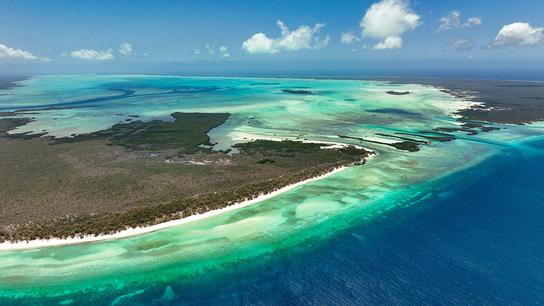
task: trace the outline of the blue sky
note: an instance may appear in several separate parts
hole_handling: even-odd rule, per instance
[[[211,67],[222,67],[227,70],[246,66],[265,71],[283,67],[287,70],[310,66],[317,71],[346,68],[375,69],[457,69],[461,66],[500,69],[544,69],[544,1],[531,0],[523,1],[433,1],[427,0],[323,1],[319,0],[231,1],[50,1],[1,0],[0,5],[0,65],[4,73],[33,71],[44,72],[100,72],[161,70],[165,67],[205,71]]]

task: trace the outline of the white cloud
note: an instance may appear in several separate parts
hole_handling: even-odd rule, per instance
[[[71,51],[69,55],[73,58],[88,60],[98,60],[102,61],[115,59],[114,58],[113,51],[112,49],[102,50],[85,49],[81,49],[79,50]]]
[[[460,17],[461,13],[457,10],[452,10],[448,15],[441,18],[440,17],[439,24],[439,30],[447,30],[455,28],[458,28],[461,24]]]
[[[466,51],[471,49],[474,48],[474,44],[470,39],[466,38],[460,38],[454,41],[453,40],[452,47],[453,49],[459,51]]]
[[[27,60],[36,60],[39,58],[29,52],[24,50],[11,48],[3,44],[0,44],[0,59],[6,59]]]
[[[283,50],[290,51],[295,51],[305,49],[317,49],[325,47],[329,44],[330,37],[321,38],[317,35],[326,24],[319,23],[312,27],[303,25],[294,31],[290,31],[286,25],[282,21],[278,20],[277,25],[281,30],[281,36],[277,38],[269,38],[265,33],[257,33],[252,36],[242,43],[242,48],[252,54],[273,54]]]
[[[386,49],[399,48],[403,45],[401,35],[406,32],[414,29],[420,25],[420,16],[410,9],[407,1],[403,0],[383,0],[373,4],[367,10],[360,24],[363,36],[383,40],[374,46],[374,49]]]
[[[221,54],[221,57],[225,58],[230,56],[230,54],[227,48],[228,47],[222,46],[221,46],[219,50]]]
[[[45,62],[52,62],[52,60],[50,58],[46,57],[42,58],[42,61]]]
[[[400,37],[396,36],[389,36],[383,41],[375,45],[374,46],[373,48],[377,50],[390,49],[397,49],[402,47],[402,40]]]
[[[133,51],[133,44],[127,43],[126,42],[121,44],[118,50],[122,55],[127,56],[131,55]]]
[[[207,50],[210,55],[214,55],[215,54],[215,50],[208,44],[205,45],[205,46]]]
[[[544,44],[544,27],[532,27],[529,23],[521,22],[516,22],[503,26],[497,35],[491,46],[505,46],[509,45],[526,46],[533,46],[540,45]]]
[[[341,40],[342,44],[350,44],[354,42],[360,41],[360,40],[356,35],[351,32],[346,32],[341,34]]]
[[[473,16],[467,19],[463,24],[460,17],[461,16],[461,12],[457,10],[453,10],[446,16],[440,18],[439,22],[439,26],[438,30],[441,31],[448,30],[461,27],[467,27],[478,26],[482,24],[481,18]]]
[[[478,26],[482,24],[482,22],[481,18],[477,17],[472,17],[468,18],[467,22],[466,22],[462,25],[466,27],[474,26]]]
[[[274,39],[269,38],[263,33],[257,33],[242,43],[242,48],[248,52],[252,54],[271,54],[276,53],[279,51],[276,47],[276,43],[275,43]]]
[[[196,48],[197,49],[193,49],[193,54],[196,55],[200,55],[201,51],[200,49]]]

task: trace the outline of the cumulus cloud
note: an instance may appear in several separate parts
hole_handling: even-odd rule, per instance
[[[193,54],[196,55],[200,55],[201,51],[200,49],[196,48],[197,49],[193,49]]]
[[[325,47],[329,44],[330,37],[321,38],[317,35],[326,24],[319,23],[312,27],[303,25],[291,32],[286,25],[282,21],[278,20],[277,25],[281,30],[281,36],[277,38],[271,38],[263,33],[257,33],[252,36],[242,43],[242,48],[251,54],[272,54],[277,53],[283,50],[290,51],[295,51],[305,49],[316,49]]]
[[[342,44],[350,44],[354,42],[360,41],[360,40],[356,35],[351,32],[346,32],[341,34],[341,40]]]
[[[406,32],[414,29],[420,25],[420,16],[411,10],[407,1],[403,0],[383,0],[373,4],[369,7],[360,23],[363,36],[382,40],[374,46],[374,49],[390,49],[399,48],[403,45],[401,36]]]
[[[7,46],[3,44],[0,44],[0,59],[5,59],[26,60],[38,60],[38,57],[27,51],[19,49],[12,48]]]
[[[227,47],[223,46],[222,45],[219,49],[221,56],[221,57],[225,58],[230,56],[230,54]]]
[[[470,50],[474,48],[474,44],[470,39],[466,38],[460,38],[452,42],[454,43],[452,43],[451,47],[455,50],[458,51],[465,51]]]
[[[452,10],[448,15],[441,18],[440,17],[439,24],[439,30],[447,30],[455,28],[458,28],[461,24],[460,18],[461,14],[458,10]]]
[[[242,48],[248,52],[252,54],[257,54],[276,53],[279,51],[274,40],[274,39],[269,38],[263,33],[257,33],[242,43]]]
[[[213,55],[215,54],[215,49],[208,44],[206,44],[205,47],[208,52],[208,54]]]
[[[439,19],[439,26],[438,30],[441,31],[448,30],[461,27],[467,27],[478,26],[482,24],[481,18],[477,17],[471,17],[467,19],[463,24],[461,18],[461,12],[457,10],[452,10],[449,14]]]
[[[400,37],[396,36],[389,36],[383,41],[375,45],[374,46],[373,48],[377,50],[390,49],[397,49],[402,47],[402,40]]]
[[[127,43],[126,42],[121,44],[118,50],[118,52],[125,56],[128,56],[132,54],[133,50],[133,44]]]
[[[465,26],[478,26],[482,24],[482,22],[481,18],[477,17],[471,17],[462,25]]]
[[[516,22],[503,26],[497,35],[491,46],[535,46],[544,44],[544,27],[532,27],[529,23],[521,22]]]
[[[88,60],[96,60],[103,61],[110,60],[114,59],[113,50],[111,49],[103,50],[85,49],[82,49],[78,50],[72,51],[68,54],[73,58]]]

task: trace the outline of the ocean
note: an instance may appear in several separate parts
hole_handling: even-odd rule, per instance
[[[370,222],[344,230],[337,237],[315,247],[302,246],[298,252],[286,253],[271,262],[240,272],[212,279],[207,283],[184,287],[172,302],[206,305],[239,305],[243,304],[266,305],[340,305],[391,304],[410,305],[419,304],[536,305],[544,303],[544,185],[544,140],[539,140],[526,144],[533,151],[529,153],[518,149],[508,150],[474,167],[442,179],[439,183],[444,189],[418,205],[392,211]]]

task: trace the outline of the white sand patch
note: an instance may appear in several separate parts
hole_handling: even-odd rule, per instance
[[[296,209],[295,217],[301,219],[308,218],[312,218],[318,215],[331,213],[340,209],[341,208],[341,204],[335,201],[329,200],[316,199],[312,199],[307,201],[300,205]]]

